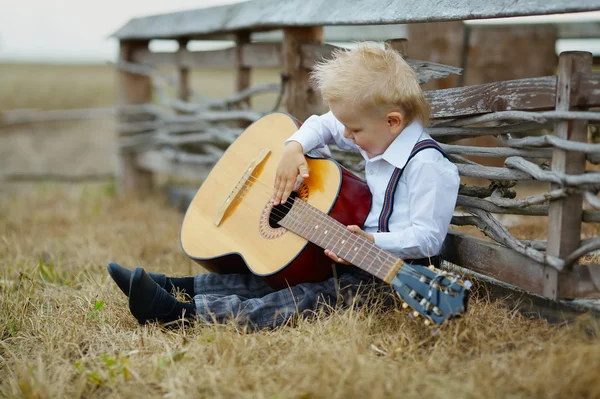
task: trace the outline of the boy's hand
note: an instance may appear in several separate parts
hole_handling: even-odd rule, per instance
[[[271,200],[274,205],[281,203],[285,203],[293,190],[299,174],[304,178],[309,178],[308,167],[303,151],[302,145],[296,141],[292,141],[286,145],[276,172],[274,187],[274,192]]]
[[[374,243],[374,236],[371,234],[364,232],[359,226],[355,225],[350,225],[346,228],[353,233],[361,235],[366,238],[373,243]],[[332,251],[326,250],[325,251],[325,255],[326,255],[336,262],[342,264],[349,265],[351,264],[347,261],[339,257],[334,253]]]

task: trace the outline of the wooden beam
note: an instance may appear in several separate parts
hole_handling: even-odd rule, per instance
[[[549,206],[547,253],[564,259],[580,246],[581,234],[583,195],[579,194],[572,194],[565,198],[551,200]],[[567,111],[571,108],[571,83],[573,73],[583,73],[591,71],[592,61],[592,53],[582,52],[566,52],[560,54],[556,92],[556,111]],[[583,174],[585,170],[586,154],[580,152],[568,151],[554,147],[551,167],[552,171],[574,175]],[[575,120],[573,121],[559,121],[555,123],[554,136],[576,142],[587,142],[587,120]],[[559,291],[559,273],[554,269],[546,266],[544,276],[544,295],[551,299],[555,299],[561,295]],[[550,184],[550,191],[560,187],[555,184]]]
[[[243,59],[243,65],[252,68],[278,68],[283,67],[284,64],[282,51],[283,43],[251,43],[245,45],[242,47]]]
[[[117,193],[122,196],[129,195],[143,195],[148,193],[152,188],[152,173],[148,171],[140,169],[137,164],[134,154],[127,152],[119,151],[117,165],[116,178],[117,176]],[[118,71],[119,99],[119,106],[135,104],[145,104],[152,102],[152,83],[150,77],[131,73],[121,70]],[[120,59],[127,61],[131,61],[133,54],[137,51],[149,48],[147,39],[140,41],[121,41],[119,53]],[[120,112],[119,121],[122,123],[128,123],[137,122],[141,120],[148,120],[152,118],[151,116],[140,114],[133,115]]]
[[[443,259],[460,266],[485,275],[494,279],[511,284],[526,291],[540,295],[544,294],[544,266],[510,249],[493,242],[470,236],[456,231],[450,230],[445,241],[442,254]],[[596,265],[577,265],[573,270],[560,274],[559,285],[560,298],[600,298],[600,267]]]
[[[490,83],[442,90],[426,91],[425,96],[432,108],[432,118],[449,118],[474,115],[507,110],[547,110],[554,109],[556,101],[556,86],[557,78],[553,76]],[[600,73],[573,73],[571,81],[571,106],[600,106]]]
[[[236,55],[239,51],[234,47],[228,49],[205,51],[193,51],[184,50],[174,53],[154,53],[146,48],[139,48],[133,55],[132,61],[138,63],[155,66],[164,65],[177,65],[181,67],[194,68],[233,68],[236,62]],[[249,43],[243,45],[241,49],[242,62],[241,66],[250,68],[259,67],[282,67],[283,61],[281,52],[282,44],[278,43]]]
[[[309,82],[309,71],[302,67],[302,61],[301,44],[309,42],[321,44],[323,40],[323,28],[319,26],[317,27],[294,28],[284,29],[283,55],[284,63],[284,75],[288,78],[287,82],[285,103],[288,113],[302,121],[306,120],[310,115],[323,113],[321,95],[310,87]]]
[[[500,0],[495,1],[479,0],[466,1],[444,0],[427,1],[419,0],[388,1],[372,3],[358,1],[336,0],[272,1],[259,0],[176,12],[165,14],[134,18],[116,32],[114,36],[120,39],[143,39],[193,37],[222,34],[247,29],[255,31],[310,26],[377,25],[414,23],[440,21],[456,21],[529,15],[541,15],[592,11],[600,9],[598,0],[573,0],[566,2],[562,0],[528,1]]]

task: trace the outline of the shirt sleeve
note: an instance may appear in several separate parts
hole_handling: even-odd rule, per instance
[[[445,158],[439,161],[419,161],[416,156],[406,168],[404,172],[408,189],[409,203],[410,226],[401,231],[380,233],[372,233],[375,239],[375,244],[379,247],[394,253],[403,259],[412,259],[438,255],[441,251],[444,240],[447,234],[456,203],[460,182],[460,178],[456,166]]]
[[[344,132],[344,125],[336,119],[331,111],[322,115],[314,115],[308,118],[303,124],[298,131],[293,134],[285,143],[286,144],[293,140],[299,142],[302,146],[305,154],[314,149],[321,148],[329,144],[334,144],[341,149],[358,151],[359,147],[350,140],[346,139],[343,134]]]

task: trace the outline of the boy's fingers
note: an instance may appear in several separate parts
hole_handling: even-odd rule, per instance
[[[362,229],[359,226],[355,225],[351,225],[347,226],[348,230],[354,233],[362,233]]]
[[[281,182],[280,182],[276,190],[276,194],[275,194],[273,203],[274,205],[278,205],[281,200],[282,197],[285,189],[285,185],[283,181]]]
[[[279,186],[279,179],[280,178],[276,177],[274,185],[274,189],[271,197],[271,201],[274,201],[276,197],[278,188]]]
[[[325,250],[325,254],[330,258],[336,262],[344,264],[349,264],[348,262],[338,256],[334,253],[328,250]]]
[[[306,163],[304,163],[299,166],[299,172],[302,177],[309,177],[309,173],[308,166]]]
[[[292,180],[288,180],[285,186],[285,187],[282,198],[282,203],[285,203],[293,190],[295,183],[296,179],[290,179]]]

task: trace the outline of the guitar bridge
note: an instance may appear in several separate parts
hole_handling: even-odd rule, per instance
[[[233,190],[232,191],[223,202],[214,218],[214,225],[218,227],[223,220],[228,210],[235,204],[236,204],[252,183],[250,180],[256,170],[264,161],[271,152],[269,149],[262,149],[246,168],[244,173]]]

